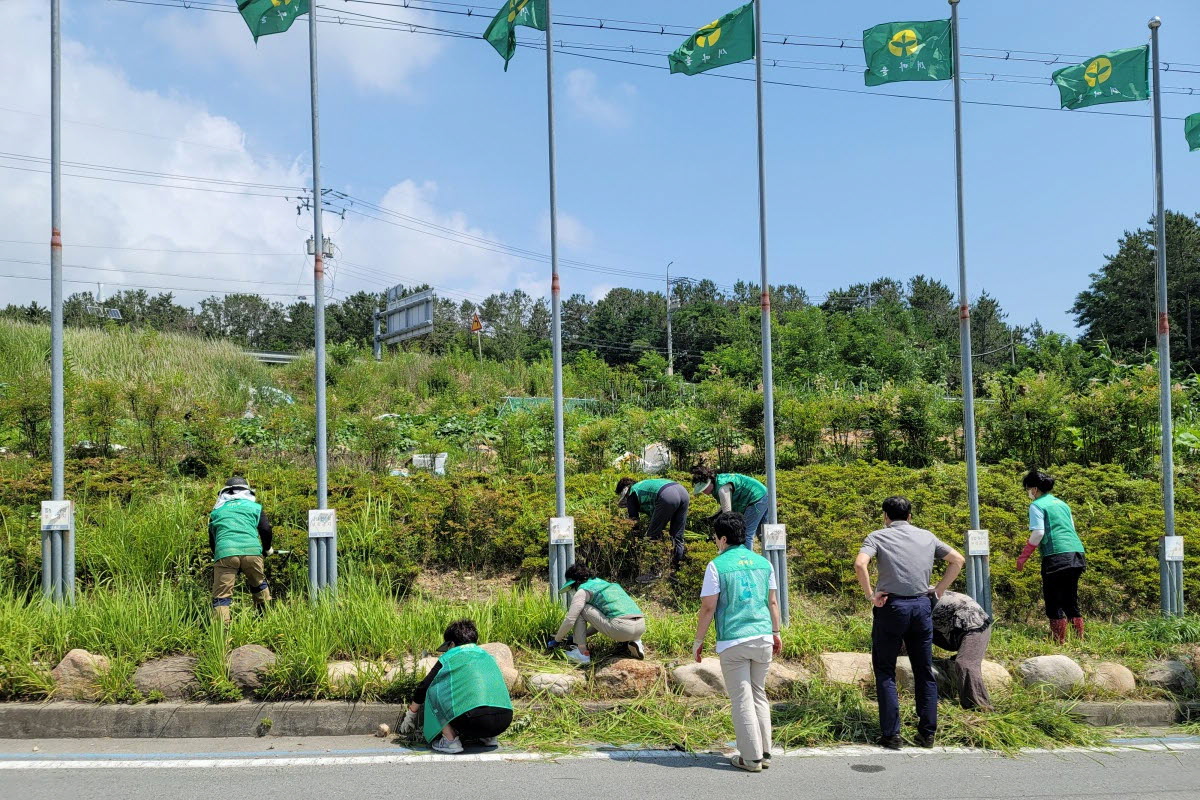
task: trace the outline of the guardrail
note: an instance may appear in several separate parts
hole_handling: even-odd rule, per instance
[[[246,354],[251,356],[262,363],[280,365],[291,363],[300,357],[298,354],[266,351],[244,351]]]

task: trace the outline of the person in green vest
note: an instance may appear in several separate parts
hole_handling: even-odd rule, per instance
[[[264,554],[272,554],[272,525],[245,477],[235,475],[228,480],[220,491],[209,517],[208,534],[214,561],[213,580],[213,612],[215,618],[226,623],[230,622],[233,591],[239,572],[245,576],[257,610],[261,612],[271,598],[264,565]]]
[[[672,571],[677,570],[685,553],[684,535],[690,502],[690,496],[686,489],[677,482],[665,479],[650,479],[637,481],[629,477],[622,477],[615,486],[619,506],[626,509],[630,520],[637,521],[642,513],[649,517],[644,536],[652,540],[661,539],[663,531],[668,526],[673,545],[671,564]],[[637,580],[641,583],[648,583],[660,577],[658,570],[640,575]]]
[[[696,495],[707,494],[714,496],[723,512],[734,512],[742,514],[745,520],[746,540],[744,546],[753,550],[753,543],[756,536],[761,542],[763,535],[762,525],[765,521],[769,503],[767,487],[754,478],[736,473],[716,473],[713,469],[700,465],[693,467],[692,476],[694,486],[693,491]]]
[[[1040,551],[1042,580],[1046,614],[1049,620],[1052,638],[1058,644],[1065,643],[1069,619],[1079,640],[1084,636],[1084,621],[1079,607],[1078,592],[1079,580],[1087,565],[1084,547],[1075,527],[1070,506],[1052,494],[1056,479],[1044,472],[1033,469],[1023,479],[1023,485],[1032,502],[1029,508],[1030,537],[1017,560],[1017,569],[1022,570],[1035,549]]]
[[[491,654],[478,646],[478,631],[473,620],[463,619],[451,623],[445,631],[439,659],[416,689],[399,729],[401,735],[414,736],[418,729],[418,715],[424,711],[420,727],[425,738],[435,752],[446,754],[463,753],[465,741],[491,747],[498,745],[498,736],[508,729],[513,719],[513,707],[507,686],[499,666]]]
[[[546,643],[551,650],[566,644],[564,652],[566,658],[580,664],[589,664],[591,660],[587,639],[589,634],[600,633],[619,643],[626,643],[629,657],[643,660],[645,653],[641,638],[647,629],[643,612],[621,586],[596,577],[582,561],[577,561],[565,570],[566,581],[560,591],[574,590],[575,594],[565,617],[554,637]],[[566,638],[573,629],[571,639]]]
[[[732,512],[720,512],[712,526],[719,555],[706,567],[701,590],[701,603],[693,649],[694,661],[701,662],[705,637],[714,618],[716,622],[716,647],[726,688],[730,696],[738,753],[729,760],[734,767],[750,772],[758,772],[769,767],[772,747],[771,707],[766,694],[766,678],[772,658],[782,652],[781,623],[775,574],[769,560],[744,547],[745,523],[742,515]]]

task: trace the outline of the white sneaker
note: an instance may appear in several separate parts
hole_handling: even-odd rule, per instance
[[[489,747],[495,747],[499,745],[498,737],[494,736],[481,739],[480,742],[481,745]]]
[[[645,650],[642,641],[639,639],[627,644],[630,655],[634,658],[640,660],[644,660],[645,656]]]
[[[572,647],[564,651],[564,655],[567,659],[579,664],[584,665],[590,664],[591,660],[589,655],[580,651],[578,647]]]
[[[444,754],[462,754],[464,749],[461,739],[457,738],[452,740],[447,740],[440,735],[432,744],[432,751]]]

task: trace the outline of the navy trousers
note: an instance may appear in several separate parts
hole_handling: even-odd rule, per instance
[[[881,732],[884,737],[897,736],[900,731],[899,703],[896,685],[896,661],[903,642],[911,662],[915,683],[916,708],[919,719],[918,732],[931,737],[936,731],[938,693],[932,665],[932,618],[933,598],[926,596],[912,598],[890,597],[883,608],[873,608],[872,655],[878,702]]]

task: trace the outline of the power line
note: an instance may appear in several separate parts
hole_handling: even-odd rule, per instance
[[[207,280],[211,281],[214,277],[210,274],[202,275],[192,275],[150,270],[141,270],[117,267],[101,267],[89,265],[73,264],[63,264],[65,268],[83,269],[92,271],[150,275],[186,279]],[[221,277],[221,282],[228,283],[246,283],[259,285],[282,286],[295,285],[290,282],[268,281],[260,281],[245,279],[238,279]],[[31,260],[0,258],[0,263],[7,263],[40,266],[49,266],[47,262]],[[183,291],[197,291],[192,289],[179,288]]]
[[[178,254],[191,254],[211,256],[273,257],[292,257],[304,254],[298,252],[290,253],[276,253],[179,249],[136,247],[109,245],[83,244],[71,242],[67,246],[71,248],[79,248]],[[7,244],[19,244],[43,246],[47,243],[43,241],[0,239],[0,243]]]
[[[223,295],[246,294],[246,292],[228,291],[213,289],[193,289],[165,286],[122,283],[114,282],[110,284],[126,288],[147,289],[172,292],[185,292],[215,294]],[[0,274],[2,278],[26,280],[49,281],[49,276],[40,276]],[[254,294],[263,297],[281,297],[294,299],[304,295],[293,293],[275,293],[255,292]],[[64,282],[91,285],[96,281],[63,278]]]

